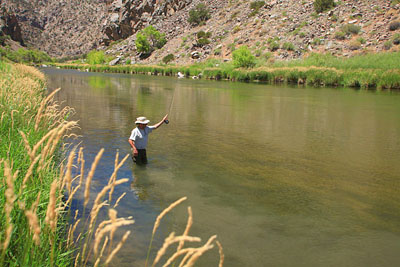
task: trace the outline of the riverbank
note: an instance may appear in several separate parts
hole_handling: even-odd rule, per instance
[[[63,190],[58,182],[60,171],[60,142],[64,134],[77,123],[64,120],[68,116],[70,109],[59,110],[57,104],[52,101],[53,93],[46,97],[46,89],[45,76],[35,68],[23,65],[0,62],[0,112],[1,116],[0,137],[0,210],[2,210],[0,217],[1,266],[13,265],[18,266],[72,266],[72,249],[66,246],[65,235],[68,224],[62,216],[56,216],[63,205],[61,198]]]
[[[105,65],[71,64],[54,64],[60,68],[73,69],[77,69],[82,71],[120,73],[153,75],[176,76],[180,73],[186,77],[247,82],[281,83],[300,84],[316,86],[350,87],[357,88],[388,89],[400,89],[400,52],[388,52],[386,53],[360,55],[349,58],[339,58],[329,55],[317,54],[313,54],[302,60],[296,60],[285,62],[275,62],[268,64],[259,64],[254,68],[247,69],[239,68],[235,68],[231,62],[221,62],[217,60],[208,60],[207,62],[186,66],[164,65],[117,65],[113,66]]]

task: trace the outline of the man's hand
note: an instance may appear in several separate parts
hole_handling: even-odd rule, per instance
[[[168,114],[166,114],[163,119],[162,122],[163,120],[163,122],[167,120],[168,116]]]
[[[134,149],[133,151],[133,155],[136,156],[138,155],[138,153],[137,149]]]

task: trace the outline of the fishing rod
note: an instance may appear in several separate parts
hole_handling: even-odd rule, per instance
[[[170,105],[168,114],[172,113],[171,112],[172,107],[174,102],[175,93],[176,89],[174,89],[174,91]],[[164,124],[169,124],[169,120],[168,119],[164,121],[166,123]]]

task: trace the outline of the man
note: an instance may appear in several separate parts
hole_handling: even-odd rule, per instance
[[[138,117],[135,123],[137,127],[132,130],[130,138],[128,140],[132,148],[133,155],[133,159],[135,163],[140,165],[147,164],[146,148],[148,139],[148,135],[155,129],[159,128],[167,119],[168,113],[160,122],[152,126],[146,126],[150,121],[145,117]]]

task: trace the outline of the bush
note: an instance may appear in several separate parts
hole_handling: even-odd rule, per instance
[[[350,50],[357,50],[361,48],[361,44],[358,40],[354,40],[350,42],[349,47]]]
[[[358,34],[360,32],[361,28],[360,26],[352,24],[347,24],[342,27],[342,31],[348,35],[351,34]]]
[[[141,31],[136,35],[136,39],[135,43],[137,51],[140,53],[146,54],[148,55],[152,53],[155,49],[159,49],[163,47],[167,41],[166,42],[165,34],[161,33],[152,26],[150,25]]]
[[[393,21],[395,22],[391,22],[389,26],[389,29],[390,31],[394,31],[400,28],[400,22],[398,21]]]
[[[203,38],[210,38],[211,36],[211,32],[208,32],[200,31],[197,33],[197,37],[198,39]]]
[[[317,46],[322,44],[322,43],[321,39],[317,37],[318,38],[314,38],[313,42],[312,40],[312,45]]]
[[[273,41],[269,43],[269,48],[271,51],[275,51],[279,49],[280,45],[278,41]]]
[[[174,55],[173,54],[169,54],[162,59],[163,63],[167,64],[175,59]]]
[[[202,38],[197,40],[197,44],[195,44],[199,47],[202,47],[210,43],[210,40],[206,38]]]
[[[366,40],[364,38],[360,37],[356,39],[358,40],[357,41],[361,42],[359,43],[361,44],[365,44],[366,42]]]
[[[295,47],[294,47],[293,43],[287,42],[285,42],[282,47],[284,49],[288,51],[294,51]]]
[[[335,33],[335,39],[340,40],[344,40],[346,38],[346,34],[344,32],[340,31],[339,31]]]
[[[105,56],[103,51],[99,51],[93,50],[89,52],[86,57],[87,61],[88,64],[93,65],[97,64],[101,64],[105,62]]]
[[[189,16],[188,21],[191,25],[195,26],[201,24],[201,23],[206,21],[211,18],[211,15],[209,14],[209,10],[204,3],[200,3],[194,8],[189,11]]]
[[[254,1],[250,3],[250,8],[252,11],[249,16],[251,17],[252,16],[256,15],[259,11],[259,9],[263,7],[265,5],[265,1]]]
[[[393,38],[393,44],[397,45],[400,44],[400,33],[398,33],[394,35]]]
[[[247,46],[242,46],[236,50],[232,53],[233,63],[236,68],[242,67],[245,68],[250,68],[254,67],[256,63],[256,59],[255,58],[250,51]]]
[[[330,9],[331,8],[335,6],[334,0],[315,0],[314,3],[314,8],[317,13],[320,13]]]
[[[392,46],[392,42],[390,41],[386,41],[384,44],[384,48],[385,50],[389,50]]]

